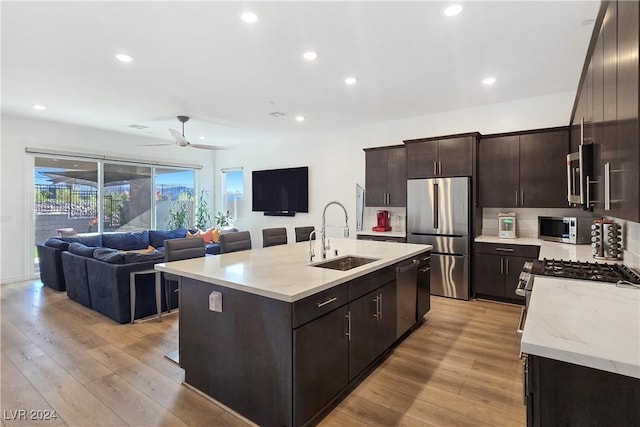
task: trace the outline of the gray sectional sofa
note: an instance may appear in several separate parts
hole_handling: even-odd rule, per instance
[[[109,233],[72,237],[52,238],[37,246],[40,263],[40,274],[43,284],[53,289],[67,292],[69,298],[85,306],[106,315],[119,323],[127,323],[131,321],[131,310],[129,280],[130,272],[153,269],[154,264],[164,261],[164,240],[185,237],[187,229],[168,231],[156,230],[126,233]],[[145,317],[156,313],[154,274],[137,275],[136,282],[136,297],[135,318]],[[204,246],[207,254],[220,254],[220,244],[214,243]],[[171,308],[177,308],[177,293],[169,292],[172,300],[168,302]],[[165,281],[162,280],[162,295],[165,295]],[[167,309],[167,302],[163,299],[163,310]]]

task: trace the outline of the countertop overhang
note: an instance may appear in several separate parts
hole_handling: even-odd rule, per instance
[[[396,243],[351,239],[336,239],[332,238],[330,242],[331,249],[327,251],[327,260],[349,255],[376,258],[374,262],[346,271],[315,267],[311,265],[322,261],[319,241],[314,242],[315,257],[313,262],[309,262],[309,242],[303,242],[250,250],[165,263],[156,264],[155,269],[161,271],[255,294],[287,302],[293,302],[417,255],[425,251],[433,249],[431,245]],[[334,255],[337,249],[339,255]]]
[[[521,352],[527,353],[636,378],[640,378],[640,289],[618,286],[612,283],[565,279],[537,276],[535,282],[527,314],[526,322],[521,342]]]

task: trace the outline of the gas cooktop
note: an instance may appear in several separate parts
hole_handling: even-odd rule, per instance
[[[621,282],[628,282],[634,284],[640,284],[640,275],[624,265],[616,264],[609,264],[592,262],[566,261],[565,260],[546,259],[533,261],[531,268],[531,274],[536,275],[541,275],[575,279],[600,281],[616,283]]]

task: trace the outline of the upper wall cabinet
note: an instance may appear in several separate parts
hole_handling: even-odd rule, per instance
[[[365,205],[371,207],[406,207],[406,151],[404,146],[389,147],[365,149],[366,166],[365,177],[366,182],[365,197]]]
[[[583,71],[571,121],[571,149],[576,152],[579,144],[593,144],[594,161],[593,172],[589,185],[590,207],[600,214],[640,222],[640,177],[638,172],[640,165],[639,103],[638,98],[640,78],[638,56],[640,48],[640,8],[638,2],[612,2],[602,2]]]
[[[479,133],[468,134],[446,137],[410,140],[405,141],[407,153],[407,179],[439,177],[472,176],[475,159],[475,152]]]
[[[482,137],[479,143],[478,154],[478,181],[480,206],[485,207],[512,208],[510,207],[543,208],[568,207],[566,175],[566,158],[569,148],[569,128],[558,128],[553,130],[521,133],[517,134]]]

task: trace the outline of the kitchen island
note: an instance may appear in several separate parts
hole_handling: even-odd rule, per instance
[[[309,242],[304,242],[155,265],[156,269],[180,276],[179,350],[181,367],[185,369],[185,382],[259,425],[296,426],[313,422],[373,369],[393,345],[421,320],[424,313],[420,308],[421,287],[417,267],[428,261],[431,246],[332,238],[328,259],[338,260],[347,255],[371,259],[369,263],[344,271],[314,266],[324,260],[309,261]]]

